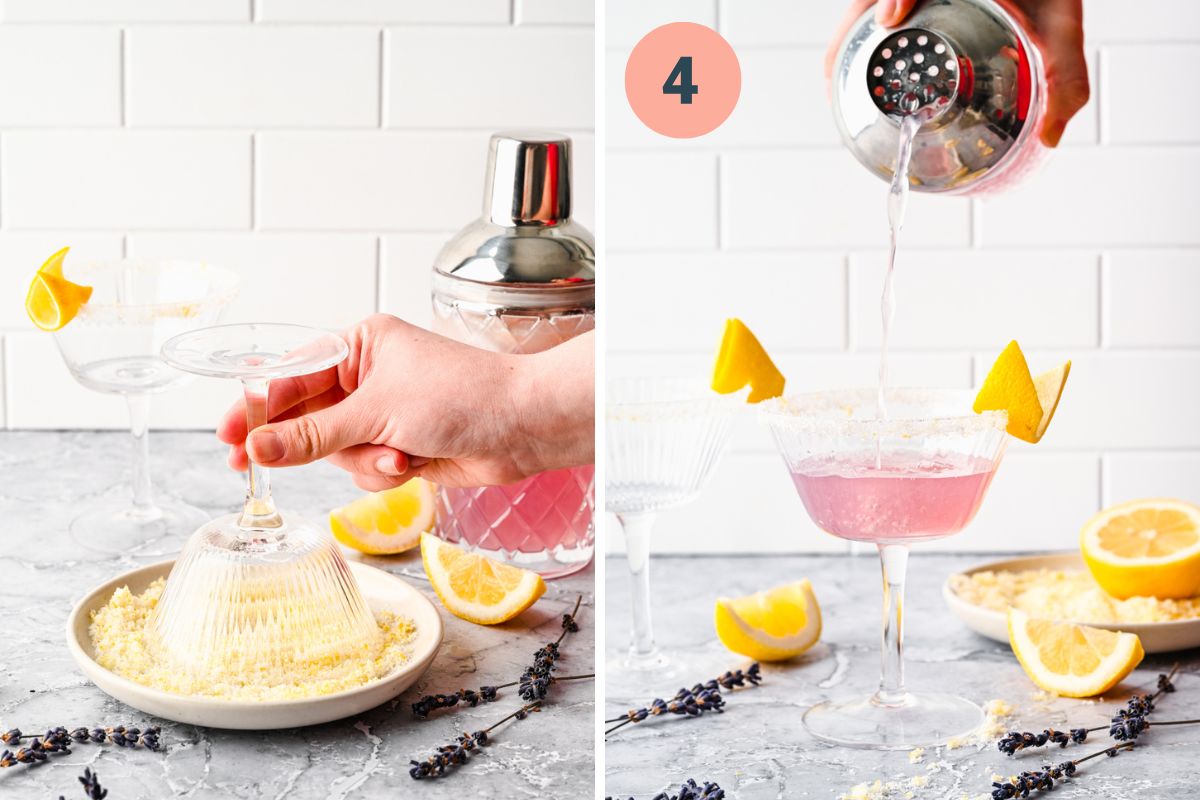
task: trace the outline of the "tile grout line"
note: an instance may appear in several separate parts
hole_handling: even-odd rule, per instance
[[[377,127],[383,129],[385,125],[385,112],[386,94],[385,90],[387,41],[386,36],[386,28],[381,27],[379,31],[378,45],[379,49],[378,55],[377,120]]]
[[[121,27],[119,34],[119,62],[118,66],[119,76],[119,127],[123,128],[127,127],[127,53],[127,28]]]
[[[724,250],[724,238],[722,229],[723,215],[722,211],[724,202],[722,188],[722,157],[720,153],[716,153],[715,168],[715,174],[715,250],[720,251]]]
[[[857,345],[854,335],[854,305],[853,301],[854,285],[853,273],[851,263],[851,255],[847,252],[843,257],[844,282],[845,308],[844,348],[846,353],[853,354]]]
[[[251,132],[250,141],[250,184],[249,188],[250,198],[249,210],[250,214],[250,231],[258,231],[259,217],[257,208],[259,191],[257,185],[259,181],[258,170],[257,145],[257,132]]]
[[[383,264],[383,235],[376,235],[375,240],[375,298],[374,309],[377,314],[383,311],[383,296],[385,287],[384,283]]]

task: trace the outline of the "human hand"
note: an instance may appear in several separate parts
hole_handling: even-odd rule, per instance
[[[1047,147],[1056,147],[1068,122],[1088,101],[1090,91],[1087,68],[1083,47],[1082,0],[997,0],[1020,20],[1043,55],[1047,84],[1046,114],[1039,132],[1040,139]],[[854,22],[872,5],[876,5],[876,19],[879,24],[888,27],[896,27],[912,10],[919,0],[857,0],[853,0],[827,50],[825,60],[825,76],[831,78],[834,59],[841,41]]]
[[[255,429],[248,437],[244,400],[235,404],[219,422],[217,437],[231,445],[229,465],[245,471],[249,457],[264,467],[299,465],[323,458],[350,472],[359,487],[372,492],[398,486],[418,474],[446,486],[480,486],[514,482],[543,470],[591,463],[594,457],[594,415],[593,338],[589,333],[543,353],[528,355],[499,354],[464,345],[388,315],[375,314],[342,333],[351,351],[342,363],[318,373],[271,381],[268,399],[268,424]]]

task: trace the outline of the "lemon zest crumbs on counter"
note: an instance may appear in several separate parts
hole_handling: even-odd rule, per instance
[[[383,677],[408,660],[417,629],[410,620],[385,611],[376,612],[375,617],[383,640],[374,657],[339,663],[336,675],[321,674],[320,665],[312,663],[305,674],[249,675],[229,674],[218,682],[191,675],[155,656],[147,641],[147,628],[165,586],[165,578],[159,578],[137,596],[126,586],[117,588],[106,605],[92,612],[89,632],[99,664],[113,673],[148,687],[176,694],[253,701],[287,700],[321,696],[356,688]]]
[[[1121,600],[1106,594],[1086,570],[1059,570],[1040,569],[1017,571],[980,571],[970,575],[958,574],[950,576],[950,586],[957,596],[970,604],[1005,613],[1010,606],[1042,618],[1085,624],[1147,623],[1200,618],[1200,597],[1181,599],[1159,599],[1151,597],[1133,597]]]
[[[839,800],[888,800],[888,798],[902,797],[908,800],[917,796],[916,790],[926,787],[930,782],[930,777],[918,774],[910,777],[907,781],[884,781],[878,778],[872,783],[862,783],[854,785],[845,793],[839,796]]]
[[[924,756],[924,748],[919,747],[909,751],[908,758],[909,763],[914,764],[921,762]]]
[[[973,744],[982,746],[1002,736],[1006,731],[1007,726],[1004,721],[1016,713],[1016,706],[1001,699],[993,699],[984,704],[983,709],[986,718],[975,731],[965,736],[952,738],[945,745],[946,750],[954,750]]]

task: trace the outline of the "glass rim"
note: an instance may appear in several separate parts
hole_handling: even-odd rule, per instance
[[[605,420],[626,421],[638,421],[648,418],[660,419],[666,417],[715,413],[732,414],[745,405],[748,388],[727,394],[716,393],[705,381],[689,378],[626,377],[610,379],[606,384],[607,391],[620,384],[633,385],[642,384],[671,391],[678,390],[678,395],[659,398],[611,401],[606,390],[605,408]]]
[[[972,389],[951,389],[896,387],[886,390],[885,399],[890,402],[911,405],[961,405],[965,413],[907,415],[885,419],[871,418],[853,418],[850,413],[865,406],[875,407],[878,396],[878,388],[837,389],[792,394],[764,401],[757,410],[760,420],[773,428],[817,432],[851,431],[875,434],[915,435],[970,435],[992,430],[1005,433],[1009,414],[1004,410],[971,411],[976,391]]]
[[[171,311],[190,305],[206,306],[211,304],[230,301],[237,295],[241,281],[240,276],[231,269],[204,261],[173,259],[148,259],[130,258],[126,259],[98,259],[71,265],[68,271],[76,269],[84,271],[144,266],[151,269],[172,268],[199,268],[197,272],[207,272],[217,278],[217,288],[194,299],[152,303],[86,302],[79,308],[78,318],[96,317],[108,313]]]

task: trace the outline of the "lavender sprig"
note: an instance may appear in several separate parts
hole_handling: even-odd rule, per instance
[[[760,664],[756,662],[745,670],[727,671],[718,677],[702,683],[698,683],[689,688],[681,688],[670,701],[655,698],[648,707],[628,710],[623,716],[605,720],[605,724],[620,723],[605,731],[606,736],[627,724],[640,722],[650,717],[668,713],[698,716],[706,710],[722,711],[725,704],[720,689],[732,690],[757,686],[762,680]],[[688,710],[690,703],[693,710]]]
[[[534,663],[524,671],[518,680],[494,686],[483,686],[477,690],[461,689],[454,693],[425,695],[411,705],[413,716],[423,719],[428,718],[429,714],[438,709],[455,707],[461,704],[471,707],[497,700],[500,690],[519,685],[519,696],[528,701],[544,698],[554,680],[549,675],[560,655],[559,646],[567,633],[578,632],[580,628],[576,620],[583,596],[579,595],[571,613],[562,615],[561,632],[558,639],[540,648],[534,655]]]
[[[461,733],[452,744],[439,746],[434,754],[424,761],[410,761],[411,766],[409,772],[411,778],[418,780],[443,776],[447,769],[467,762],[470,753],[487,745],[491,740],[490,734],[496,728],[510,720],[523,720],[531,713],[540,711],[540,701],[526,705],[487,728],[473,733]]]
[[[72,744],[88,742],[114,744],[120,747],[141,747],[153,751],[160,750],[159,735],[160,729],[156,727],[141,728],[120,726],[90,728],[80,727],[70,730],[61,726],[48,729],[43,735],[24,735],[18,727],[0,734],[0,742],[7,744],[17,744],[23,740],[29,740],[29,744],[17,747],[15,751],[8,749],[0,750],[0,768],[12,767],[18,764],[32,764],[47,760],[48,754],[70,754]]]
[[[1055,781],[1076,775],[1078,766],[1089,760],[1102,756],[1116,757],[1120,751],[1134,748],[1134,743],[1126,742],[1091,754],[1082,758],[1066,761],[1054,766],[1046,765],[1039,771],[1026,771],[1009,780],[993,782],[992,800],[1009,800],[1013,798],[1027,798],[1031,792],[1054,789]]]
[[[1135,740],[1150,724],[1146,717],[1156,709],[1156,702],[1164,694],[1176,691],[1172,680],[1178,669],[1177,663],[1168,674],[1159,674],[1157,681],[1157,691],[1152,694],[1135,695],[1128,700],[1125,709],[1121,709],[1110,721],[1109,725],[1086,728],[1074,728],[1067,732],[1047,728],[1040,733],[1011,731],[997,741],[998,749],[1011,757],[1020,750],[1052,744],[1065,748],[1069,743],[1078,744],[1086,741],[1089,734],[1099,731],[1108,731],[1111,738],[1121,742]],[[1190,724],[1185,721],[1177,721],[1169,724]]]
[[[640,722],[648,718],[671,714],[696,717],[708,711],[722,713],[725,702],[719,690],[706,688],[700,683],[690,689],[682,688],[668,702],[658,698],[654,699],[648,707],[630,710],[617,724],[605,731],[605,736],[628,724]]]
[[[722,800],[726,797],[723,789],[714,782],[706,782],[698,785],[693,779],[689,778],[680,786],[677,794],[662,792],[654,796],[652,800]],[[619,799],[607,796],[604,800],[617,800]],[[631,797],[627,800],[636,800]]]

